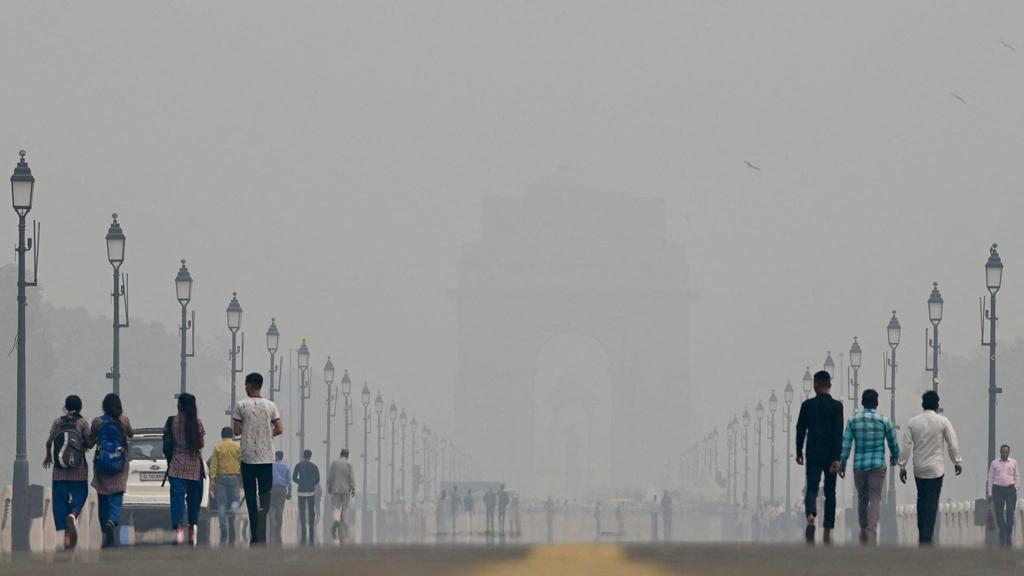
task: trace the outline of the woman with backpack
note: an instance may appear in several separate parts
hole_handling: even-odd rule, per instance
[[[187,516],[188,528],[187,541],[192,546],[196,546],[198,534],[197,525],[203,495],[205,474],[202,452],[204,445],[205,430],[197,415],[196,397],[188,393],[182,393],[178,398],[176,415],[169,418],[165,426],[165,446],[169,439],[173,444],[167,475],[170,481],[171,520],[174,531],[174,545],[185,544],[186,537],[183,519],[187,507]]]
[[[127,460],[127,440],[133,436],[134,432],[127,417],[123,412],[122,404],[118,395],[112,393],[106,395],[102,402],[103,415],[94,419],[91,424],[90,437],[96,448],[94,455],[94,474],[92,485],[98,496],[100,526],[103,531],[103,548],[117,545],[117,528],[119,524],[124,492],[126,488],[129,466]]]
[[[64,402],[64,414],[53,422],[46,444],[46,455],[43,463],[44,469],[53,466],[52,485],[52,504],[55,530],[64,530],[64,549],[73,549],[77,544],[77,520],[88,496],[88,466],[85,456],[85,451],[92,447],[87,421],[81,416],[82,400],[78,395],[69,395]]]

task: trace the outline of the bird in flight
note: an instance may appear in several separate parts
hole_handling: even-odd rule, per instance
[[[1015,51],[1015,47],[1009,43],[1004,40],[1000,40],[1001,45],[1002,45],[1010,50]]]
[[[753,170],[760,171],[761,169],[757,166],[746,160],[744,161],[747,167]]]
[[[964,104],[967,104],[966,100],[958,94],[954,92],[950,92],[950,95]]]

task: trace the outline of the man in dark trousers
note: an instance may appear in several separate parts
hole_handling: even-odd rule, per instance
[[[817,499],[819,484],[824,475],[825,505],[823,543],[832,544],[832,533],[835,523],[836,493],[836,474],[833,470],[833,463],[837,469],[841,454],[843,430],[843,405],[831,397],[831,375],[824,370],[814,374],[813,385],[815,396],[803,402],[799,412],[796,437],[796,461],[798,465],[806,465],[806,480],[805,507],[807,522],[805,537],[808,543],[813,544],[815,540],[815,527],[817,516]]]
[[[489,488],[483,499],[486,513],[486,533],[488,536],[493,535],[495,526],[494,519],[495,507],[497,502],[497,498],[496,494],[492,488]]]
[[[320,482],[320,475],[318,467],[311,460],[313,451],[306,449],[303,453],[303,461],[295,466],[292,479],[297,485],[297,489],[299,513],[299,520],[301,527],[300,545],[315,545],[316,505],[316,490]]]

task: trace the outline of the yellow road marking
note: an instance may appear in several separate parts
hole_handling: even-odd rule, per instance
[[[524,559],[504,561],[478,567],[468,573],[472,576],[501,576],[525,574],[535,575],[584,576],[624,575],[647,576],[662,576],[670,573],[657,565],[640,562],[630,561],[623,548],[615,545],[596,545],[575,545],[541,546],[532,549]]]

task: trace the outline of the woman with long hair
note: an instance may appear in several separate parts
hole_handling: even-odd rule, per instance
[[[187,509],[187,542],[194,547],[197,542],[197,525],[204,487],[205,472],[202,454],[204,443],[205,430],[198,416],[195,396],[188,393],[179,394],[177,405],[177,414],[169,419],[165,431],[173,443],[172,455],[168,470],[168,477],[170,481],[171,513],[171,521],[174,532],[174,544],[180,545],[186,542],[186,532],[183,517]]]
[[[128,418],[124,413],[121,400],[117,394],[106,394],[102,402],[103,415],[94,419],[91,424],[89,444],[97,446],[94,455],[94,477],[91,485],[96,491],[98,498],[98,515],[103,534],[103,548],[117,545],[117,530],[120,523],[121,509],[129,471],[127,459],[127,440],[133,436],[134,432]]]

